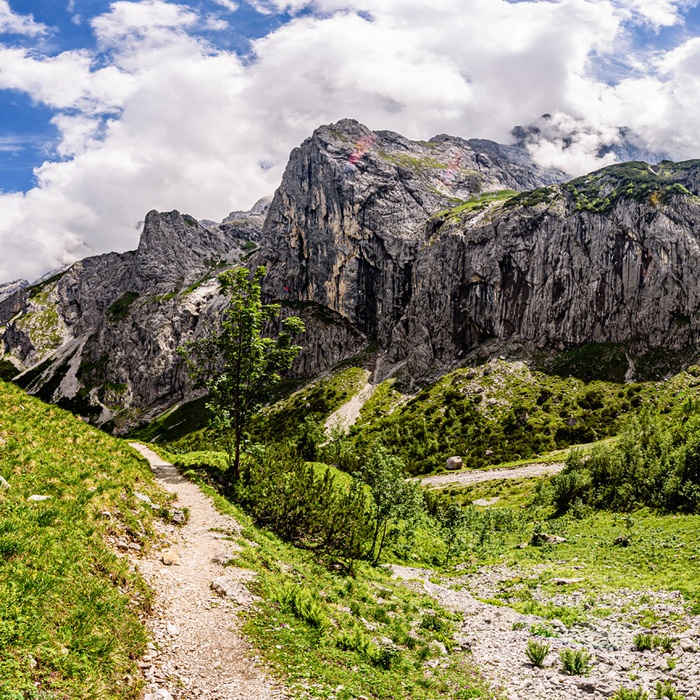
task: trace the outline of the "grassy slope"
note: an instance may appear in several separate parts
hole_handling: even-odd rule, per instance
[[[354,432],[360,439],[378,439],[402,457],[412,474],[426,473],[441,468],[450,455],[461,455],[469,468],[528,458],[579,443],[595,441],[618,433],[626,414],[657,398],[657,385],[652,383],[622,385],[603,381],[587,382],[571,377],[562,377],[535,371],[520,363],[515,364],[498,361],[480,367],[455,370],[404,403],[398,403],[397,391],[382,384],[364,410]]]
[[[133,496],[134,488],[152,496],[154,502],[162,501],[146,464],[123,443],[88,426],[72,415],[28,396],[11,384],[0,383],[0,473],[10,484],[9,490],[0,490],[0,698],[67,698],[138,698],[138,668],[135,661],[143,652],[147,637],[138,617],[150,608],[150,594],[141,579],[132,572],[126,562],[107,547],[104,538],[112,533],[146,545],[152,530],[152,510]],[[52,496],[41,503],[27,500],[32,494]]]

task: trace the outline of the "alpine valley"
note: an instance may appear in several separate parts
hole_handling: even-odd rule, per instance
[[[292,700],[601,700],[700,699],[700,196],[700,161],[621,162],[574,179],[533,162],[526,130],[514,131],[515,146],[445,136],[421,142],[345,120],[319,128],[293,152],[275,195],[217,223],[177,212],[148,212],[137,250],[89,257],[31,283],[21,279],[0,285],[0,700]]]

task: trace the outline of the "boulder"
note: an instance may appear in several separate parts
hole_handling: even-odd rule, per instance
[[[445,465],[447,470],[460,470],[463,466],[463,461],[461,457],[457,456],[453,456],[448,458]]]

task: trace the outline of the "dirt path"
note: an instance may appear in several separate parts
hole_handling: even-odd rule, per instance
[[[236,521],[217,512],[209,499],[193,484],[184,479],[171,464],[163,461],[153,451],[138,443],[129,444],[148,459],[160,485],[177,496],[176,507],[189,509],[189,520],[183,527],[165,526],[162,533],[165,537],[164,548],[134,560],[156,594],[154,613],[148,624],[154,643],[140,664],[148,683],[145,700],[278,700],[287,696],[285,692],[257,666],[250,646],[240,633],[237,612],[254,601],[244,583],[254,577],[254,572],[223,566],[236,551],[236,545],[227,538],[238,533],[241,528]],[[212,582],[218,580],[229,592],[223,598],[212,590]]]
[[[466,486],[490,480],[528,478],[550,475],[560,472],[565,466],[565,462],[554,462],[550,463],[537,463],[509,469],[475,470],[458,472],[428,477],[421,480],[421,485],[442,487],[455,484],[462,486]]]

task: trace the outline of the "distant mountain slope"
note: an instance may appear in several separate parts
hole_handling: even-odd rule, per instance
[[[319,128],[291,155],[283,180],[271,202],[262,199],[250,212],[235,212],[222,223],[198,222],[177,212],[148,214],[137,251],[88,258],[38,285],[20,289],[0,302],[0,320],[5,354],[0,369],[4,376],[23,369],[17,381],[28,390],[120,433],[196,396],[174,350],[183,342],[211,331],[219,322],[222,300],[218,298],[216,276],[221,270],[245,260],[269,268],[264,284],[265,296],[306,319],[307,331],[295,373],[312,377],[368,348],[379,350],[376,381],[392,373],[423,385],[466,361],[505,353],[518,359],[558,353],[597,343],[616,355],[616,374],[621,380],[619,354],[629,377],[640,376],[637,356],[676,353],[664,367],[692,361],[699,338],[700,286],[693,271],[700,267],[700,161],[620,164],[566,183],[564,173],[539,167],[524,148],[439,135],[427,142],[410,141],[392,132],[373,132],[353,120]]]

